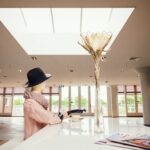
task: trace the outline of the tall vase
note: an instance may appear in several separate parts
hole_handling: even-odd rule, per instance
[[[95,56],[94,63],[94,71],[95,83],[96,91],[95,106],[95,112],[94,116],[95,114],[94,127],[94,132],[97,133],[103,133],[104,131],[103,119],[102,104],[100,97],[100,58],[98,55],[96,58]]]
[[[91,56],[93,57],[94,63],[94,71],[95,83],[96,89],[95,112],[95,127],[94,129],[95,133],[102,133],[104,132],[103,117],[102,107],[102,103],[100,99],[100,58],[102,57],[102,53],[104,50],[106,46],[107,46],[111,39],[112,35],[111,33],[101,32],[103,33],[96,32],[98,33],[94,33],[85,35],[82,35],[81,33],[82,43],[78,42],[84,49],[88,51]]]

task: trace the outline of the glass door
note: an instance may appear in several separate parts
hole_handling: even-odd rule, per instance
[[[57,113],[59,112],[59,95],[57,94],[53,95],[52,96],[52,112]]]
[[[135,95],[133,94],[127,94],[127,116],[136,116],[136,106]]]
[[[126,106],[125,95],[123,94],[118,94],[118,106],[119,112],[119,116],[126,116]]]
[[[140,94],[127,94],[127,116],[142,116],[143,112],[142,99],[142,95]]]
[[[79,108],[78,105],[78,99],[79,101],[78,94],[78,87],[76,86],[72,86],[71,89],[71,109],[78,109]]]
[[[61,110],[60,111],[62,112],[70,110],[69,109],[69,87],[68,86],[64,86],[63,88],[62,86],[62,91],[61,95],[62,93],[61,97],[62,95],[61,104]]]
[[[81,105],[81,109],[86,109],[86,113],[88,113],[88,86],[81,86],[81,100],[80,101]]]
[[[3,114],[5,116],[11,116],[12,114],[12,95],[5,95],[4,97],[4,101],[2,102],[4,102],[3,107],[4,105]]]
[[[139,116],[143,116],[143,107],[142,94],[141,95],[140,93],[136,95],[136,100],[137,98],[136,102],[137,100],[137,113]]]
[[[127,112],[127,116],[142,116],[142,111],[143,113],[142,106],[142,99],[141,90],[140,86],[132,85],[130,86],[126,86],[126,104]]]
[[[13,98],[13,107],[12,116],[24,116],[23,111],[23,110],[24,96],[22,95],[14,95]]]
[[[4,113],[3,112],[3,95],[0,95],[0,114]]]

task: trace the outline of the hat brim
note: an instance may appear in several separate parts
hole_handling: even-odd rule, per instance
[[[52,75],[50,74],[45,74],[46,78],[38,83],[34,84],[31,85],[28,80],[27,82],[26,82],[24,87],[27,88],[35,86],[43,82],[52,77]]]

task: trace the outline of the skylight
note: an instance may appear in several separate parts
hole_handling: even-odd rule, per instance
[[[70,8],[66,9],[67,8],[63,8],[61,9],[52,9],[52,10],[54,21],[55,32],[58,33],[79,33],[80,31],[80,17],[81,9],[78,8],[74,9]]]
[[[23,18],[28,31],[32,33],[52,33],[53,31],[53,27],[51,22],[52,22],[51,12],[49,8],[38,8],[34,9],[30,8],[22,8],[24,9],[20,9],[21,13]]]
[[[77,43],[80,39],[80,33],[102,32],[105,31],[110,32],[114,35],[109,45],[107,46],[106,51],[109,49],[126,22],[131,14],[135,8],[0,8],[0,20],[16,40],[26,52],[30,55],[88,55],[88,53],[81,48]]]

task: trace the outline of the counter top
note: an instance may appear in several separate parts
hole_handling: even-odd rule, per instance
[[[82,150],[80,149],[87,150],[117,150],[122,148],[108,146],[106,145],[99,145],[95,144],[95,141],[99,139],[97,138],[102,138],[104,137],[104,134],[98,137],[95,136],[94,133],[93,127],[94,125],[94,120],[93,118],[89,118],[87,117],[78,122],[74,122],[70,119],[66,120],[61,124],[57,125],[48,125],[42,129],[38,132],[28,139],[24,141],[20,144],[14,149],[13,150],[60,150],[60,149],[65,150],[75,150],[77,149]],[[113,133],[109,131],[108,133],[106,132],[105,131],[105,135],[110,134],[112,134]],[[114,130],[118,130],[116,126],[116,129],[110,131],[117,132]]]

